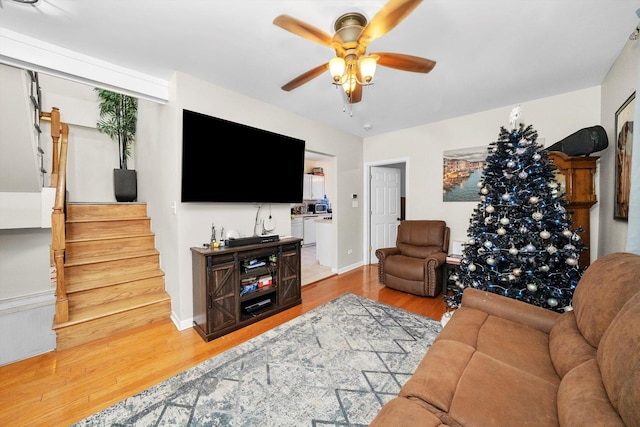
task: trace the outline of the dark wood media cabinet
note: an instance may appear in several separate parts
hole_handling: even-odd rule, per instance
[[[209,248],[192,247],[193,291],[193,317],[194,327],[206,342],[292,307],[301,304],[301,262],[300,251],[302,238],[284,238],[277,242],[262,243],[237,247]]]

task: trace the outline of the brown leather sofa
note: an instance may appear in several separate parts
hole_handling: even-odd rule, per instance
[[[465,289],[461,306],[454,313],[427,353],[416,371],[401,389],[399,395],[386,403],[370,426],[541,426],[640,426],[640,254],[616,253],[599,258],[587,269],[574,292],[573,310],[561,314],[516,300],[471,288]]]
[[[395,247],[377,249],[375,253],[378,259],[379,282],[390,288],[421,296],[435,297],[442,291],[442,282],[443,266],[446,262],[446,258],[449,245],[450,230],[445,221],[435,220],[404,220],[399,224]]]

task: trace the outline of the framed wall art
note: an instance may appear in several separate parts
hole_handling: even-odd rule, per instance
[[[480,201],[480,196],[479,189],[477,185],[482,175],[483,167],[488,153],[487,146],[479,146],[462,149],[443,151],[443,202],[470,201]]]
[[[633,139],[633,127],[635,104],[635,91],[622,105],[616,112],[615,117],[615,190],[614,213],[614,219],[623,220],[628,220],[630,188],[631,178],[631,166]]]

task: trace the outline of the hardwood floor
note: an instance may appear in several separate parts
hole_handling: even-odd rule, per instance
[[[377,265],[368,265],[343,274],[334,276],[302,288],[302,304],[208,343],[204,342],[192,327],[181,332],[168,320],[66,350],[52,352],[0,367],[0,426],[60,426],[74,423],[123,399],[139,392],[234,346],[275,327],[345,293],[351,293],[436,319],[440,319],[446,310],[442,297],[429,298],[419,297],[388,289],[378,283]]]

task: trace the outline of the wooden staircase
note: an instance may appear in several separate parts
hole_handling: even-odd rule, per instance
[[[54,322],[53,328],[57,335],[57,350],[61,350],[170,317],[171,308],[170,296],[165,291],[164,272],[160,269],[158,252],[155,248],[155,237],[151,230],[145,204],[141,203],[66,203],[64,276],[68,301],[69,320],[61,323]]]

